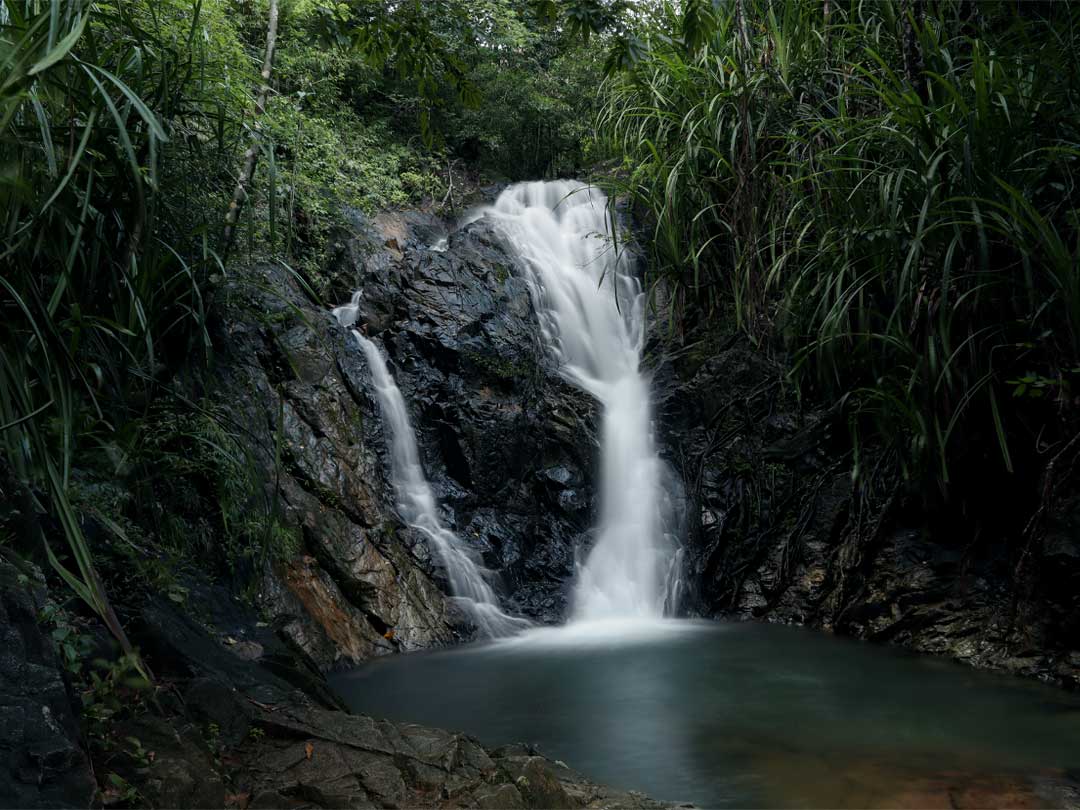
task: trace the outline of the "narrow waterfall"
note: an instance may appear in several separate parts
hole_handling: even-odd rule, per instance
[[[496,638],[511,635],[531,626],[527,620],[504,613],[500,608],[498,597],[486,580],[477,555],[465,546],[457,536],[443,525],[438,514],[438,504],[422,469],[416,440],[403,397],[392,376],[378,347],[354,329],[351,333],[363,351],[370,369],[384,422],[389,429],[394,488],[398,498],[398,510],[404,521],[427,537],[439,555],[446,569],[452,595],[484,635]],[[356,293],[350,304],[335,308],[333,314],[343,326],[349,327],[356,323],[360,294]]]
[[[566,379],[599,400],[604,411],[601,439],[601,510],[596,542],[577,573],[572,620],[655,618],[663,616],[677,577],[679,551],[662,526],[661,512],[666,496],[663,487],[664,466],[654,445],[649,383],[639,369],[645,330],[645,299],[639,282],[628,270],[625,254],[615,248],[605,194],[571,180],[517,184],[505,190],[486,213],[496,221],[530,270],[532,291],[544,336]]]

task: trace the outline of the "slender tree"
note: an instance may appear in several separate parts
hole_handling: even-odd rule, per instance
[[[257,96],[251,128],[251,141],[245,153],[237,184],[225,218],[221,255],[222,261],[226,259],[234,242],[237,223],[248,198],[262,144],[260,120],[264,113],[271,90],[270,86],[277,35],[279,12],[278,0],[270,0],[266,45],[263,64],[260,74],[262,82]]]

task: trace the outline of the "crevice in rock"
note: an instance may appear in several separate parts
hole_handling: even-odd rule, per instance
[[[433,406],[432,411],[432,416],[429,421],[435,425],[438,445],[445,472],[463,488],[470,491],[473,487],[473,482],[468,459],[462,449],[459,436],[454,426],[454,420],[450,419],[442,406]]]

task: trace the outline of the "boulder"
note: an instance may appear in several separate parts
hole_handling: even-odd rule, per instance
[[[89,807],[97,791],[88,758],[81,745],[77,717],[64,672],[52,641],[39,619],[46,593],[40,573],[31,567],[17,566],[0,558],[0,808],[28,808]]]

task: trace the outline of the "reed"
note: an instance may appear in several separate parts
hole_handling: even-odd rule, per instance
[[[210,224],[191,217],[191,203],[211,185],[205,173],[193,173],[184,184],[175,180],[196,164],[214,169],[206,151],[228,152],[239,125],[223,112],[222,55],[212,58],[204,44],[200,4],[174,8],[170,3],[111,4],[64,0],[6,0],[0,30],[0,226],[4,235],[0,252],[0,446],[28,515],[50,514],[60,527],[67,548],[52,548],[37,519],[28,520],[29,530],[47,544],[47,556],[62,578],[102,617],[129,653],[130,648],[102,587],[80,517],[72,505],[73,467],[91,457],[119,469],[137,441],[140,421],[160,392],[165,373],[210,354],[206,277],[217,265],[205,230]]]
[[[682,294],[681,322],[711,319],[730,309],[752,338],[790,351],[799,383],[823,397],[846,402],[853,430],[897,446],[905,475],[947,495],[960,468],[995,466],[1005,474],[1065,436],[1077,370],[1080,291],[1077,172],[1080,143],[1078,10],[1075,5],[944,2],[745,2],[665,4],[659,22],[637,35],[648,44],[628,68],[607,79],[598,127],[610,151],[626,156],[627,174],[617,184],[647,212],[652,229],[655,279]]]

